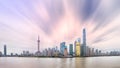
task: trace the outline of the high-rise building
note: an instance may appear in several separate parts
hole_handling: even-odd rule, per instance
[[[2,56],[2,52],[0,50],[0,58]]]
[[[49,47],[48,49],[48,55],[50,58],[52,51]]]
[[[52,48],[52,56],[55,56],[56,51],[55,53],[56,49],[54,48]]]
[[[85,56],[90,56],[90,49],[87,45],[86,47],[86,51]]]
[[[75,39],[74,46],[74,54],[76,54],[76,43],[77,41]]]
[[[98,48],[97,50],[96,48],[95,55],[98,56],[99,52]]]
[[[86,56],[86,48],[87,50],[86,43],[86,31],[84,27],[83,32],[82,36],[83,35],[82,37],[83,41],[82,39],[83,42],[81,48],[82,48],[81,52],[82,50],[81,55],[82,56]]]
[[[13,56],[13,53],[11,53],[11,56]]]
[[[92,52],[91,55],[94,56],[94,48],[92,48]]]
[[[55,50],[58,51],[58,47],[56,45]]]
[[[76,48],[75,46],[76,50],[75,55],[78,56],[80,56],[80,42],[76,42]]]
[[[4,47],[4,56],[7,56],[7,48],[5,44]]]
[[[37,39],[38,47],[38,52],[40,52],[40,40],[38,35],[38,41]]]
[[[67,57],[68,55],[67,46],[65,46],[64,51],[64,57]]]
[[[69,54],[73,56],[73,44],[69,44]]]
[[[102,54],[100,49],[99,51],[99,55],[101,55]]]
[[[84,27],[83,32],[83,45],[86,46],[86,31]]]
[[[65,47],[65,42],[61,42],[63,43],[60,43],[60,52],[63,56],[64,55],[64,51],[66,46]]]
[[[45,49],[45,56],[48,56],[48,51],[49,50]]]
[[[84,47],[82,43],[81,45],[81,55],[83,58],[84,54]]]

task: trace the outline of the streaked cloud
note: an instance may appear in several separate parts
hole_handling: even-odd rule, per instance
[[[35,51],[37,43],[36,40],[37,40],[37,36],[40,35],[41,43],[41,49],[42,49],[55,46],[59,46],[59,43],[63,41],[66,41],[69,45],[69,43],[73,43],[75,39],[81,37],[82,32],[82,28],[85,27],[87,30],[87,44],[91,46],[91,47],[95,47],[99,48],[104,49],[105,47],[109,49],[110,48],[120,48],[118,45],[120,45],[120,43],[114,39],[120,40],[118,37],[120,37],[119,35],[120,33],[120,22],[119,18],[120,16],[120,4],[119,6],[120,1],[118,0],[98,0],[100,1],[94,0],[28,0],[11,0],[13,1],[7,0],[1,0],[0,3],[0,35],[1,33],[0,38],[0,48],[2,51],[2,45],[7,44],[9,48],[19,49],[19,52],[25,49],[32,50],[30,51]],[[115,44],[116,46],[113,45]]]

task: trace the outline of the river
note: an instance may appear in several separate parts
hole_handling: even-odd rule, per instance
[[[78,58],[38,58],[30,57],[32,58],[24,57],[0,57],[0,68],[120,68],[120,56],[112,56],[114,57],[110,56],[112,57],[94,57]]]

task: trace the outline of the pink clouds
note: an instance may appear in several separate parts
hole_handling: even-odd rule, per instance
[[[72,43],[78,38],[82,38],[82,29],[85,28],[86,28],[87,34],[87,45],[100,48],[114,48],[114,44],[118,47],[120,48],[118,45],[120,44],[118,40],[119,40],[119,29],[120,23],[119,19],[120,17],[116,15],[119,15],[119,11],[118,6],[117,7],[114,3],[116,2],[111,1],[109,4],[108,0],[106,1],[103,0],[101,1],[90,0],[90,2],[87,2],[87,0],[85,0],[82,2],[83,0],[74,0],[74,2],[71,0],[41,0],[39,1],[16,1],[12,2],[6,1],[0,1],[0,9],[1,7],[0,16],[0,35],[1,33],[0,40],[0,47],[2,50],[2,45],[5,43],[10,46],[10,48],[27,49],[27,48],[32,50],[36,51],[37,39],[38,34],[40,36],[41,44],[41,49],[47,48],[50,47],[59,46],[59,43],[63,41],[65,41],[68,43]],[[117,39],[117,41],[115,40],[113,39]]]

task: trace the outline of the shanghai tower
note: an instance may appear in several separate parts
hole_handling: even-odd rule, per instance
[[[84,56],[82,57],[86,56],[86,29],[84,27],[82,34],[82,41],[83,41],[81,49],[81,56]]]

